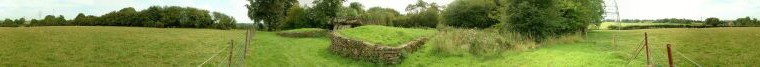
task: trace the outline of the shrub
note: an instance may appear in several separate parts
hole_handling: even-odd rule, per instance
[[[535,48],[537,46],[532,39],[526,38],[518,34],[512,33],[500,33],[496,30],[483,30],[461,29],[443,29],[441,33],[438,34],[429,41],[428,40],[428,44],[434,45],[434,49],[438,54],[460,56],[464,55],[487,56],[498,56],[505,51],[510,49],[517,50],[526,50],[531,48]]]
[[[295,29],[291,30],[281,31],[277,33],[279,36],[290,37],[297,37],[295,38],[302,37],[318,37],[327,35],[327,33],[328,31],[324,29],[314,28],[303,28],[299,29]]]

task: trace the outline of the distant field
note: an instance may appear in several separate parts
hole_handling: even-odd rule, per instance
[[[622,23],[608,22],[604,22],[600,24],[599,29],[604,30],[608,30],[609,28],[607,27],[612,26],[632,26],[636,25],[640,26],[645,25],[688,25],[686,24],[670,23],[654,23],[650,22],[638,23]],[[690,25],[702,25],[702,23],[694,23],[692,24],[687,24]]]
[[[674,49],[681,52],[694,61],[707,67],[714,67],[718,66],[723,67],[740,67],[755,66],[760,63],[760,57],[760,52],[755,51],[760,48],[758,38],[760,38],[760,27],[724,27],[722,28],[677,28],[655,29],[634,30],[618,31],[613,30],[601,32],[612,32],[609,34],[615,34],[620,35],[619,39],[620,50],[622,50],[626,53],[632,53],[636,48],[640,47],[641,40],[643,39],[643,33],[648,32],[650,36],[650,43],[652,47],[652,53],[658,65],[667,65],[667,60],[665,50],[665,44],[673,44]],[[674,55],[677,65],[689,67],[693,65],[691,62],[683,58],[679,55]],[[639,63],[643,63],[645,59],[641,58],[638,58]],[[638,56],[643,58],[643,55]]]
[[[133,67],[188,67],[198,65],[224,46],[226,46],[230,39],[241,39],[243,35],[244,31],[232,30],[200,29],[167,28],[120,27],[81,26],[51,26],[49,27],[19,27],[15,28],[9,27],[0,27],[0,58],[0,66],[18,67],[55,66],[80,66],[84,67],[97,66],[114,66],[118,67],[122,66]]]

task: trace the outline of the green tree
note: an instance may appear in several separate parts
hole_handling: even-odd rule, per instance
[[[35,24],[39,24],[40,22],[36,19],[31,19],[29,25],[26,26],[34,26]]]
[[[414,4],[407,5],[406,9],[405,10],[409,12],[416,12],[414,13],[418,12],[422,12],[420,11],[425,10],[426,7],[427,9],[428,3],[421,0],[416,0],[418,1]]]
[[[5,26],[10,26],[15,22],[13,20],[6,18],[0,25],[0,26],[7,27]]]
[[[52,15],[47,15],[47,17],[46,15],[44,19],[41,20],[43,21],[39,22],[41,23],[37,25],[45,26],[49,26],[54,25],[55,22],[56,24],[56,19],[55,21],[56,17]]]
[[[215,28],[221,29],[225,30],[235,28],[236,21],[235,21],[233,17],[229,16],[219,12],[213,12],[213,15],[215,23],[213,24]]]
[[[13,24],[18,25],[23,25],[26,21],[26,19],[25,18],[22,18],[15,20]]]
[[[59,16],[55,18],[54,23],[54,25],[67,25],[68,24],[66,20],[63,15],[59,15]]]
[[[407,7],[407,11],[411,13],[407,13],[404,17],[397,18],[394,22],[394,26],[407,27],[434,27],[438,24],[439,24],[441,18],[440,13],[440,9],[438,5],[434,3],[427,3],[423,1],[419,0],[418,3],[409,5]]]
[[[496,5],[496,3],[491,0],[457,0],[449,4],[447,9],[443,13],[446,19],[446,24],[450,26],[458,27],[473,28],[486,28],[491,26],[497,23],[499,23],[499,21],[495,18],[489,17],[495,15],[492,10],[496,10],[500,7]]]
[[[297,5],[292,7],[289,10],[287,17],[284,22],[285,22],[282,27],[284,28],[282,29],[291,29],[304,28],[315,27],[310,25],[309,26],[308,19],[308,14],[305,9]]]
[[[250,4],[246,5],[246,6],[248,10],[248,14],[249,18],[257,22],[258,21],[263,21],[266,25],[269,31],[279,30],[278,26],[280,26],[282,21],[287,15],[288,9],[298,2],[295,0],[248,0]],[[318,3],[317,8],[319,5]]]
[[[317,4],[311,9],[311,13],[315,14],[311,16],[313,20],[314,20],[321,23],[319,24],[328,24],[326,23],[333,20],[331,19],[338,17],[338,12],[340,12],[342,8],[342,3],[346,0],[317,0],[312,3]],[[328,26],[324,26],[328,28],[330,27]]]
[[[760,26],[760,22],[755,19],[748,17],[744,17],[746,18],[738,18],[734,21],[734,25],[739,26]]]
[[[86,20],[86,16],[82,13],[79,13],[74,19],[72,23],[72,25],[86,25],[83,23],[87,23],[84,21]]]
[[[353,2],[349,4],[349,8],[357,10],[358,13],[364,13],[365,12],[363,8],[365,7],[361,4],[357,2]]]
[[[514,31],[524,35],[530,36],[536,41],[540,42],[547,38],[551,36],[561,36],[569,34],[573,34],[581,32],[586,32],[589,25],[601,23],[603,11],[602,2],[601,0],[509,0],[509,1],[504,2],[508,4],[507,8],[503,9],[503,13],[501,17],[506,18],[501,20],[503,20],[505,24],[501,24],[501,28],[503,28],[506,30]]]
[[[397,11],[393,9],[389,8],[373,7],[368,9],[363,17],[364,17],[364,20],[369,20],[365,22],[365,24],[382,25],[394,25],[391,23],[393,23],[392,21],[402,15]]]
[[[706,25],[717,26],[723,23],[724,22],[721,22],[718,18],[712,17],[705,19],[705,21],[704,21]]]

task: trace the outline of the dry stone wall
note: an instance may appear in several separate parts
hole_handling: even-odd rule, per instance
[[[329,48],[332,52],[344,57],[366,61],[378,63],[389,64],[396,64],[400,63],[402,57],[402,53],[406,52],[410,53],[415,51],[422,46],[427,39],[426,37],[421,38],[411,41],[399,46],[385,46],[375,45],[371,43],[363,41],[357,40],[352,39],[344,37],[334,32],[330,33],[331,37],[332,43]]]

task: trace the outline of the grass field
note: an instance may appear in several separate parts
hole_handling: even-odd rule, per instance
[[[686,24],[670,23],[654,23],[650,22],[638,23],[622,23],[608,22],[605,22],[601,23],[598,29],[602,30],[606,30],[610,29],[607,27],[612,26],[639,26],[654,25],[684,25]],[[704,25],[701,23],[694,23],[692,24],[687,24],[690,25]]]
[[[362,26],[354,28],[339,30],[338,33],[346,37],[350,38],[369,42],[381,45],[392,46],[397,46],[421,37],[428,37],[437,32],[437,31],[430,29],[420,29],[404,28],[392,27],[384,26],[372,25],[368,25],[366,26]]]
[[[644,53],[638,55],[637,59],[630,60],[635,50],[640,44],[643,38],[643,32],[649,32],[653,55],[655,62],[657,66],[665,66],[667,62],[665,56],[664,44],[669,43],[674,44],[674,49],[681,52],[691,59],[705,66],[750,66],[759,62],[755,61],[760,54],[751,51],[759,48],[752,45],[760,43],[751,39],[760,37],[760,31],[752,31],[760,28],[668,28],[666,29],[626,30],[621,31],[615,30],[603,30],[590,32],[585,38],[585,40],[575,43],[554,44],[546,45],[537,49],[521,52],[509,52],[505,53],[500,57],[476,57],[468,55],[462,56],[445,56],[439,55],[433,51],[431,47],[436,44],[428,44],[415,53],[409,55],[397,66],[406,67],[416,67],[420,66],[443,67],[482,66],[562,66],[606,67],[625,66],[645,66]],[[253,65],[258,64],[258,66],[343,66],[374,66],[374,64],[363,62],[354,62],[355,60],[346,59],[333,55],[327,51],[327,47],[329,39],[321,38],[309,38],[299,39],[285,38],[274,36],[270,33],[260,33],[261,38],[258,38],[259,49],[255,50],[259,56],[253,56],[260,58],[253,60]],[[678,66],[692,66],[694,65],[678,55],[674,55]],[[612,34],[619,35],[616,45],[612,45]],[[287,41],[286,44],[279,44],[271,41]]]
[[[243,35],[244,31],[228,30],[201,29],[165,28],[122,27],[75,26],[51,26],[49,27],[19,27],[15,28],[9,27],[0,27],[0,61],[0,66],[18,67],[55,66],[81,66],[85,67],[96,66],[133,66],[140,67],[144,66],[169,67],[185,67],[198,65],[224,46],[226,46],[230,39],[241,39]]]
[[[644,32],[649,32],[652,54],[656,66],[667,66],[664,44],[673,44],[675,51],[681,52],[687,57],[704,66],[713,67],[717,66],[736,67],[745,67],[760,64],[760,53],[754,52],[760,42],[754,39],[760,38],[760,27],[730,27],[728,28],[675,28],[632,30],[598,30],[589,32],[584,40],[574,43],[547,44],[535,49],[524,51],[508,51],[497,57],[478,57],[469,55],[457,56],[448,56],[440,55],[433,50],[434,44],[426,44],[419,51],[407,55],[398,66],[403,67],[417,67],[421,66],[436,67],[470,67],[474,66],[539,67],[549,66],[570,67],[607,67],[630,66],[645,66],[644,54],[639,54],[636,59],[630,59],[642,41]],[[183,67],[194,66],[202,62],[224,46],[229,39],[242,39],[243,30],[183,29],[179,28],[151,28],[129,27],[89,27],[67,26],[65,27],[34,27],[0,28],[0,47],[6,47],[0,49],[0,66],[179,66]],[[351,67],[384,66],[376,64],[341,57],[328,51],[330,40],[326,37],[294,38],[277,36],[275,32],[258,31],[251,46],[251,53],[247,59],[247,66],[260,67],[308,67],[312,66],[335,67]],[[693,66],[693,64],[679,55],[674,55],[677,66]],[[616,35],[616,45],[612,45],[612,35]]]
[[[760,57],[760,53],[753,51],[756,49],[760,49],[760,46],[756,46],[760,41],[755,40],[760,37],[760,28],[754,27],[731,27],[725,28],[678,28],[656,29],[621,31],[603,31],[606,32],[615,32],[613,33],[621,36],[619,49],[623,51],[629,51],[626,53],[631,53],[640,46],[641,41],[643,38],[643,33],[648,32],[650,36],[650,42],[652,49],[654,59],[658,65],[667,65],[667,60],[665,50],[665,44],[672,44],[675,51],[683,52],[684,55],[695,61],[695,62],[704,66],[712,67],[717,66],[738,67],[755,66],[760,63]],[[693,64],[679,55],[674,55],[677,64],[683,66],[692,66]],[[640,58],[636,60],[643,62],[646,59]],[[643,58],[643,55],[638,56]]]

